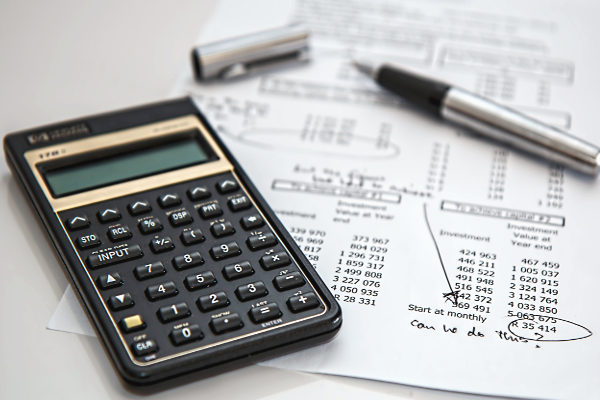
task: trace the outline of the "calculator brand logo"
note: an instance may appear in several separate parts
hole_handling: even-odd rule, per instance
[[[86,124],[82,123],[72,125],[58,128],[46,131],[36,133],[28,135],[27,139],[30,145],[33,145],[41,143],[47,143],[58,139],[62,139],[74,137],[84,134],[90,133],[90,129]]]

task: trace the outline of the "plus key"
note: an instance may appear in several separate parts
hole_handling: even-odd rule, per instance
[[[290,297],[287,302],[289,308],[292,312],[296,313],[314,308],[319,306],[319,301],[316,295],[312,292],[308,292],[303,294],[295,296]]]

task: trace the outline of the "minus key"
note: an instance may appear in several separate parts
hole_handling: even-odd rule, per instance
[[[283,291],[302,286],[306,283],[302,275],[298,272],[293,272],[287,274],[278,276],[274,278],[273,283],[275,287],[278,291]]]

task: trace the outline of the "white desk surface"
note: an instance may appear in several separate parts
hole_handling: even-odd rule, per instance
[[[162,2],[145,0],[82,2],[74,0],[35,1],[27,0],[3,0],[0,5],[0,133],[5,133],[75,117],[163,99],[169,92],[198,34],[214,8],[213,1]],[[24,398],[99,399],[133,398],[139,395],[123,387],[98,340],[94,338],[47,330],[46,325],[67,286],[67,279],[41,226],[3,161],[0,165],[1,208],[0,249],[2,256],[2,271],[0,283],[0,399]],[[379,382],[332,376],[308,374],[257,366],[251,366],[214,377],[169,388],[157,387],[154,396],[174,399],[197,398],[231,399],[288,398],[405,398],[420,399],[481,398]]]

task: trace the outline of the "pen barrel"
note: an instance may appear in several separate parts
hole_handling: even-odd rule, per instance
[[[600,148],[592,144],[577,138],[562,130],[542,123],[519,112],[458,88],[450,88],[442,102],[441,113],[443,118],[454,123],[468,128],[482,135],[499,141],[544,158],[567,166],[583,173],[595,175],[599,173],[600,153]]]

